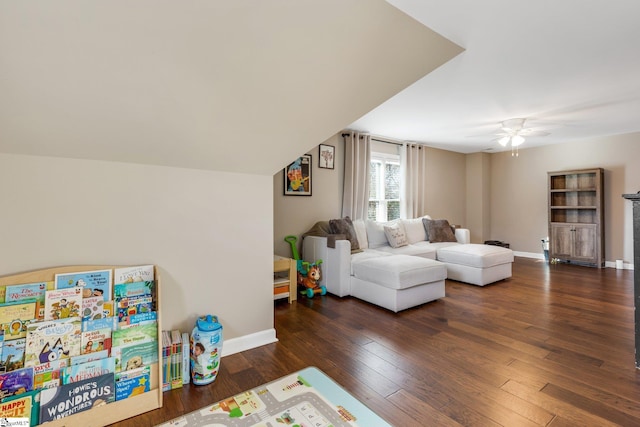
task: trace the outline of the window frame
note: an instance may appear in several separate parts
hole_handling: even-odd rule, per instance
[[[380,163],[381,167],[379,169],[376,177],[377,185],[376,198],[372,198],[369,196],[368,202],[377,202],[379,207],[376,211],[376,216],[375,221],[381,222],[385,222],[389,221],[388,216],[389,209],[388,208],[389,202],[396,202],[401,203],[401,198],[386,199],[386,184],[386,164],[392,164],[397,165],[400,174],[399,178],[401,178],[402,170],[401,154],[395,154],[371,151],[369,160],[370,164],[375,162]],[[372,167],[368,178],[370,179],[374,172]],[[400,188],[400,195],[402,194],[401,187]],[[398,214],[398,218],[400,218],[400,211]]]

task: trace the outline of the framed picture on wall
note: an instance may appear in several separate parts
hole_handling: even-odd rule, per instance
[[[311,196],[312,192],[312,156],[309,154],[305,154],[297,159],[286,167],[284,170],[284,195],[307,196]]]
[[[334,169],[335,146],[320,144],[319,147],[319,168]]]

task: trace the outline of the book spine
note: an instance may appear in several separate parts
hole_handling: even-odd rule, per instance
[[[178,330],[174,330],[171,332],[173,347],[172,364],[171,389],[182,387],[182,353],[181,332]]]
[[[189,333],[185,332],[182,335],[183,350],[182,367],[182,381],[183,385],[190,383],[190,340]]]
[[[172,350],[171,339],[169,331],[162,331],[163,349],[163,377],[162,390],[167,391],[171,389],[171,362]]]

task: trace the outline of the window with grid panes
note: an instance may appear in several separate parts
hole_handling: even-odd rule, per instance
[[[401,176],[399,155],[372,152],[370,162],[368,219],[384,222],[399,218],[400,216],[400,178]]]

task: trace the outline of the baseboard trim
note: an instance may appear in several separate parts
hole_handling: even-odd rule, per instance
[[[537,253],[523,252],[514,251],[514,256],[544,260],[544,254]],[[616,268],[616,261],[605,261],[605,268]],[[625,262],[623,265],[623,269],[628,270],[634,270],[634,264]]]
[[[276,329],[270,329],[243,336],[226,340],[224,339],[221,357],[223,357],[262,346],[263,345],[270,344],[278,341],[276,334]]]
[[[544,254],[539,253],[535,253],[525,252],[514,251],[514,256],[523,257],[527,258],[540,259],[544,260]]]
[[[621,269],[628,270],[634,270],[634,264],[632,263],[628,263],[624,262],[623,264],[623,268]],[[605,267],[612,268],[616,268],[616,262],[614,261],[605,261]]]

